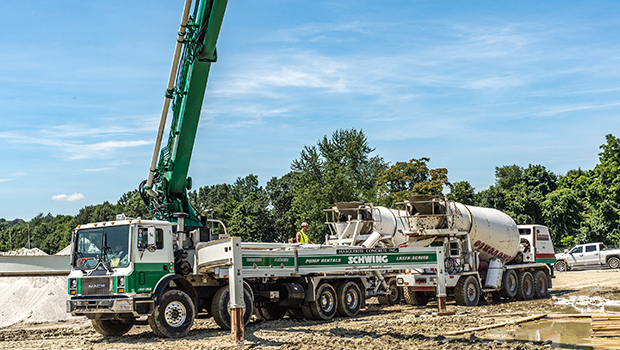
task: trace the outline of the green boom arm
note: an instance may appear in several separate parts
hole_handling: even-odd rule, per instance
[[[187,190],[191,188],[191,180],[188,176],[190,162],[211,64],[217,60],[216,44],[228,0],[199,0],[195,5],[191,16],[188,15],[192,0],[186,0],[178,41],[165,103],[148,180],[139,185],[142,196],[158,219],[174,221],[173,214],[180,212],[188,214],[185,225],[200,226],[201,224],[187,197]],[[171,100],[173,115],[167,145],[160,150],[161,136],[170,102]],[[159,160],[155,167],[158,152]]]

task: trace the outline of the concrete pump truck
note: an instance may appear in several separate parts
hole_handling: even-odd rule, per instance
[[[415,269],[433,268],[437,273],[437,297],[445,297],[443,247],[402,247],[404,224],[394,212],[348,205],[337,208],[331,226],[335,235],[324,244],[303,244],[243,242],[227,234],[223,222],[198,215],[189,202],[187,192],[192,186],[188,171],[211,63],[217,60],[216,43],[227,4],[227,0],[198,0],[192,8],[190,0],[186,0],[148,178],[139,187],[140,194],[156,218],[152,221],[120,215],[113,221],[85,224],[77,227],[72,236],[72,271],[68,278],[67,313],[88,317],[97,331],[105,336],[122,336],[136,324],[149,325],[154,333],[161,337],[182,337],[188,333],[196,317],[211,317],[223,328],[243,327],[253,314],[262,319],[276,319],[286,316],[327,321],[335,316],[349,317],[356,315],[369,297],[377,296],[384,303],[391,304],[400,301],[400,288],[396,286],[396,275]],[[161,143],[169,108],[173,113],[167,145],[162,148]],[[224,226],[224,234],[218,236],[208,229],[208,220]]]

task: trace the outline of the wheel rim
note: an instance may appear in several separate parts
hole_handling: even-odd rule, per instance
[[[565,269],[565,264],[563,262],[559,262],[557,263],[558,265],[557,270],[560,271],[564,271]]]
[[[398,298],[398,291],[396,286],[392,285],[390,291],[389,297],[392,302],[396,302],[396,301]]]
[[[531,294],[533,290],[533,285],[530,280],[526,278],[526,280],[524,281],[524,285],[523,287],[525,296],[526,295],[531,295]]]
[[[609,266],[612,268],[617,268],[618,266],[619,261],[617,259],[613,258],[609,260]]]
[[[467,285],[466,290],[466,296],[469,301],[473,301],[475,300],[477,295],[477,291],[476,286],[472,283],[471,283]]]
[[[359,297],[357,293],[351,290],[349,290],[346,295],[346,304],[348,309],[353,309],[353,310],[357,308],[359,301]]]
[[[510,274],[508,278],[507,285],[508,292],[509,290],[512,294],[512,292],[516,291],[517,287],[517,280],[515,275],[514,274]]]
[[[165,309],[164,314],[165,321],[172,327],[180,327],[185,321],[187,317],[186,307],[182,303],[175,301],[168,304]]]
[[[332,294],[328,292],[324,292],[326,293],[322,293],[320,300],[321,309],[326,313],[330,313],[333,309],[335,304],[334,302],[334,298]]]
[[[538,283],[538,290],[541,295],[545,293],[546,289],[546,283],[543,278],[539,278]]]

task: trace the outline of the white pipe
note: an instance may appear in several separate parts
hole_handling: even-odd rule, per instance
[[[166,96],[165,98],[161,116],[156,140],[149,173],[146,185],[147,193],[155,198],[156,194],[152,189],[154,174],[158,158],[165,126],[170,103],[170,98]],[[178,33],[177,41],[170,74],[167,89],[168,91],[173,89],[182,47],[191,6],[191,0],[186,0]]]

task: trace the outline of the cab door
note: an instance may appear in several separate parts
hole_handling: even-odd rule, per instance
[[[582,266],[583,264],[583,246],[577,246],[572,249],[567,255],[566,259],[569,266]]]
[[[600,262],[600,253],[598,248],[599,244],[588,244],[584,246],[583,261],[583,265],[598,265]]]
[[[174,269],[172,253],[171,239],[165,239],[172,235],[170,226],[157,226],[153,232],[155,237],[150,237],[155,241],[149,245],[149,226],[145,225],[135,227],[134,242],[136,248],[134,251],[134,271],[132,275],[133,286],[136,293],[148,293],[152,292],[160,279],[167,274],[174,273]]]

